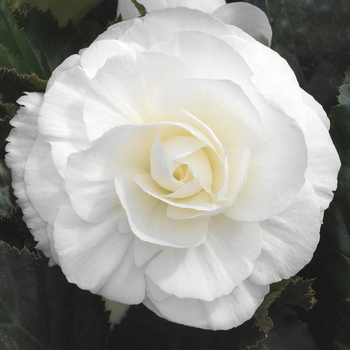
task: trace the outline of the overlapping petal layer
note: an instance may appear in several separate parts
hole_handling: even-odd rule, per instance
[[[14,188],[26,222],[44,253],[60,266],[70,282],[115,301],[131,304],[143,302],[152,310],[171,321],[208,329],[226,329],[237,326],[250,318],[269,290],[269,284],[291,276],[309,262],[317,244],[321,218],[335,191],[339,160],[328,134],[329,124],[320,105],[300,89],[292,71],[281,57],[252,38],[248,33],[269,44],[270,32],[263,15],[242,4],[230,4],[226,12],[223,1],[203,2],[179,0],[165,3],[173,8],[151,11],[166,6],[164,1],[143,0],[149,15],[113,25],[88,48],[69,58],[55,70],[45,94],[29,94],[18,101],[24,105],[12,122],[14,128],[8,139],[6,162],[12,171]],[[256,26],[247,25],[247,12],[259,19]],[[131,6],[125,8],[132,18],[135,8]],[[184,5],[198,9],[175,8]],[[235,26],[238,22],[248,34]]]

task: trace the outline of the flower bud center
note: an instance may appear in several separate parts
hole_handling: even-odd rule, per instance
[[[194,177],[187,164],[182,164],[178,166],[177,166],[173,173],[174,178],[178,181],[180,181],[183,183],[187,183],[194,179]]]

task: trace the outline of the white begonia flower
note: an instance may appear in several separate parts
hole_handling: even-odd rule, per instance
[[[245,2],[239,2],[227,4],[225,0],[138,0],[137,3],[145,8],[147,12],[169,8],[183,7],[200,10],[200,11],[208,13],[228,24],[235,25],[263,44],[270,46],[272,37],[272,31],[268,20],[264,12],[257,7]],[[140,16],[140,13],[132,0],[119,0],[118,2],[117,17],[121,16],[123,20],[135,18]]]
[[[207,329],[227,329],[240,325],[251,317],[269,290],[269,284],[294,275],[309,262],[318,243],[322,215],[332,199],[340,162],[328,133],[329,122],[320,105],[300,88],[290,67],[279,55],[238,28],[201,11],[184,8],[169,8],[151,12],[144,17],[113,25],[88,48],[68,58],[54,72],[45,94],[29,93],[17,101],[23,106],[12,120],[13,129],[8,139],[6,163],[12,169],[14,190],[24,214],[24,219],[45,255],[49,257],[51,264],[59,264],[69,281],[111,300],[127,304],[142,303],[161,316],[174,322]]]

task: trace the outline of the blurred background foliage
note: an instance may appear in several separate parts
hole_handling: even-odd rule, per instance
[[[117,0],[0,0],[0,256],[0,349],[49,349],[53,350],[120,349],[245,349],[268,350],[350,349],[350,104],[350,43],[350,2],[346,0],[253,0],[247,1],[261,8],[268,15],[274,34],[271,47],[285,58],[293,69],[301,86],[322,104],[331,119],[331,135],[340,155],[342,163],[338,188],[333,202],[325,214],[320,243],[311,262],[294,278],[272,285],[271,291],[252,319],[239,327],[228,331],[205,331],[171,323],[158,317],[141,305],[131,307],[121,325],[109,329],[108,315],[100,298],[67,282],[59,267],[48,267],[48,261],[35,248],[35,243],[21,218],[21,211],[16,204],[11,187],[11,174],[4,162],[6,138],[10,130],[9,122],[19,107],[15,101],[26,91],[45,91],[46,83],[52,72],[65,58],[87,46],[116,19]]]

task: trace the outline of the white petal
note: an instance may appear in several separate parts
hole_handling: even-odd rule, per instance
[[[76,54],[74,54],[65,59],[52,73],[52,74],[47,84],[46,91],[48,91],[60,75],[64,72],[76,66],[80,63],[80,55]]]
[[[227,24],[230,24],[238,27],[250,35],[255,39],[265,45],[270,46],[272,37],[272,30],[267,17],[265,13],[260,9],[256,6],[252,5],[248,3],[240,2],[226,4],[216,10],[211,14],[215,17],[220,19]]]
[[[286,210],[280,214],[260,223],[262,231],[263,246],[261,254],[257,260],[252,274],[249,279],[256,284],[263,285],[273,283],[290,277],[294,275],[300,270],[311,260],[317,244],[319,240],[320,220],[320,211],[317,198],[310,184],[306,183],[299,193],[292,205]]]
[[[125,32],[127,30],[133,25],[134,21],[134,19],[129,19],[131,20],[124,20],[108,27],[108,29],[101,34],[96,38],[94,42],[104,40],[118,40]]]
[[[140,268],[135,264],[133,250],[134,252],[134,244],[130,244],[121,262],[103,286],[98,293],[110,299],[127,304],[139,304],[145,299],[145,285],[144,268]],[[134,236],[133,242],[135,240]]]
[[[244,90],[259,112],[260,111],[259,102],[256,106],[256,100],[255,96],[265,99],[270,106],[276,106],[290,117],[298,121],[303,129],[305,112],[301,90],[294,73],[287,62],[276,52],[254,40],[245,40],[245,44],[241,45],[237,45],[237,37],[231,36],[222,37],[221,39],[232,46],[243,58],[246,63],[254,73],[254,82],[257,88],[255,90]]]
[[[155,100],[155,107],[157,114],[165,117],[169,120],[178,121],[183,121],[191,124],[203,133],[209,137],[209,132],[213,135],[210,139],[215,145],[214,138],[226,149],[235,145],[244,145],[249,147],[252,153],[256,153],[261,147],[263,139],[263,126],[261,118],[256,109],[244,92],[241,87],[229,81],[224,80],[187,79],[173,82],[160,91]],[[188,119],[184,119],[186,115],[177,113],[182,110],[186,111]],[[188,118],[191,114],[193,121]],[[196,117],[199,122],[194,122]]]
[[[159,117],[155,114],[154,107],[154,99],[159,90],[174,80],[180,79],[188,75],[188,71],[184,63],[174,57],[160,53],[136,52],[130,51],[126,54],[117,56],[110,58],[98,72],[92,81],[91,86],[86,93],[84,107],[84,119],[89,136],[91,140],[100,136],[105,132],[115,126],[123,124],[138,124],[159,121]]]
[[[117,40],[100,40],[95,42],[91,44],[89,48],[84,51],[81,57],[81,65],[86,73],[88,74],[90,79],[94,77],[97,72],[105,63],[108,59],[114,56],[122,54],[134,49],[143,50],[142,46],[132,43],[128,43]]]
[[[78,153],[74,153],[70,155],[67,166],[65,188],[70,197],[71,204],[79,216],[83,219],[91,223],[95,223],[102,222],[110,212],[112,210],[116,210],[119,203],[118,197],[115,191],[114,182],[115,172],[111,171],[111,167],[104,164],[115,160],[108,157],[113,152],[96,152],[97,147],[93,147]],[[101,161],[103,158],[106,162]]]
[[[211,301],[217,298],[230,293],[233,289],[250,275],[253,269],[255,260],[260,255],[261,245],[261,237],[259,225],[255,223],[241,223],[230,220],[223,216],[219,215],[211,218],[207,239],[198,247],[184,249],[166,248],[155,258],[149,264],[145,273],[157,286],[165,292],[180,298],[190,298]]]
[[[112,213],[107,217],[105,221],[99,224],[89,224],[76,215],[71,206],[62,206],[58,214],[54,227],[54,237],[55,247],[59,257],[61,267],[69,282],[77,284],[82,289],[87,289],[96,294],[103,294],[107,298],[130,304],[141,302],[140,294],[144,294],[144,290],[134,289],[135,285],[142,285],[144,280],[143,273],[132,267],[133,255],[133,234],[122,234],[118,232],[118,215]],[[126,281],[123,289],[118,287]],[[117,288],[111,288],[114,283]],[[134,282],[130,281],[135,277]]]
[[[26,162],[24,179],[26,186],[27,194],[36,210],[44,221],[53,226],[54,221],[60,206],[63,205],[69,204],[69,198],[63,187],[63,180],[54,166],[51,155],[51,148],[49,144],[42,141],[40,134],[31,150]]]
[[[191,196],[179,199],[175,197],[170,193],[156,183],[148,173],[137,173],[134,177],[135,182],[144,192],[153,197],[165,203],[182,208],[185,208],[203,211],[211,211],[220,208],[221,206],[215,203],[211,203],[211,198],[209,194],[203,191],[201,191]],[[193,188],[185,188],[184,195],[189,191],[193,190]],[[194,190],[200,187],[198,183],[195,183],[194,186]],[[176,192],[181,192],[180,190]]]
[[[134,251],[134,259],[136,266],[141,267],[144,265],[163,249],[163,247],[156,244],[152,244],[141,240],[136,237],[135,236]]]
[[[204,12],[211,13],[221,6],[222,6],[226,3],[225,0],[139,0],[138,2],[144,5],[147,11],[148,12],[173,7],[184,7],[193,9],[197,9]]]
[[[327,209],[333,197],[333,191],[335,191],[337,187],[337,175],[341,164],[335,146],[334,146],[328,131],[316,113],[308,107],[306,107],[307,116],[304,134],[308,148],[308,155],[309,159],[308,166],[305,176],[307,181],[311,184],[317,195],[321,206],[321,210]]]
[[[181,182],[174,178],[173,174],[174,170],[174,164],[173,157],[170,153],[169,157],[165,151],[159,135],[158,133],[151,148],[150,156],[151,174],[152,179],[160,186],[169,191],[175,191],[182,186]],[[197,149],[203,146],[205,144],[194,138],[192,138],[200,143],[200,144],[197,143],[196,147]]]
[[[65,170],[67,159],[70,153],[81,150],[88,145],[88,141],[84,123],[82,116],[82,109],[84,98],[85,89],[89,85],[89,81],[82,68],[78,66],[62,73],[56,80],[49,90],[45,93],[44,102],[40,111],[40,116],[38,121],[39,129],[44,141],[50,143],[52,148],[52,155],[55,166],[63,178]]]
[[[241,55],[234,50],[231,46],[219,38],[209,33],[205,33],[197,31],[187,31],[183,32],[175,32],[168,41],[152,46],[152,50],[166,53],[179,58],[182,61],[186,63],[192,73],[185,78],[213,79],[220,80],[227,79],[243,87],[254,87],[252,80],[253,76],[251,69]]]
[[[43,220],[35,209],[26,192],[26,184],[24,181],[26,161],[33,146],[38,136],[38,129],[37,122],[40,109],[43,102],[43,94],[39,93],[27,93],[27,95],[21,97],[17,102],[22,106],[17,113],[12,119],[10,124],[14,127],[7,138],[6,153],[5,160],[7,166],[11,169],[12,177],[12,185],[14,189],[14,194],[18,199],[16,201],[21,208],[24,215],[23,218],[31,232],[39,243],[38,246],[47,257],[51,257],[49,240],[47,234],[47,223]]]
[[[193,221],[185,220],[177,220],[169,219],[166,215],[167,204],[164,203],[152,197],[145,192],[135,183],[134,178],[136,174],[149,174],[149,155],[152,144],[157,132],[156,125],[142,125],[138,126],[124,125],[115,128],[106,133],[93,144],[104,149],[111,150],[112,157],[103,157],[103,160],[108,160],[111,164],[112,172],[116,172],[115,184],[117,193],[127,215],[132,231],[141,239],[153,243],[173,246],[194,246],[202,243],[205,238],[208,227],[208,219],[201,219]],[[178,126],[170,125],[166,125],[170,132]],[[96,156],[102,153],[96,152]],[[113,159],[112,163],[109,159]]]
[[[120,0],[118,1],[117,18],[121,15],[123,21],[138,17],[140,16],[140,14],[133,2],[130,0]]]
[[[319,118],[326,128],[328,131],[330,128],[330,121],[321,104],[316,101],[313,97],[302,89],[301,90],[301,91],[303,99],[305,106],[312,110]],[[306,112],[309,113],[307,108]]]
[[[252,156],[250,162],[247,179],[244,186],[241,191],[234,206],[224,213],[230,218],[235,220],[254,221],[261,221],[279,213],[284,210],[290,205],[305,182],[304,174],[307,166],[307,149],[303,133],[299,126],[293,119],[280,115],[273,115],[276,121],[272,136],[269,140],[265,142],[260,152]]]
[[[145,299],[144,304],[152,310],[158,311],[160,315],[169,320],[178,323],[194,327],[213,330],[227,330],[240,325],[251,318],[258,307],[262,302],[265,296],[269,291],[269,286],[258,286],[247,280],[238,285],[231,293],[227,295],[208,302],[198,299],[178,298],[162,292],[152,281],[147,280],[147,295],[149,299]]]
[[[116,191],[123,206],[127,214],[132,231],[140,239],[148,242],[166,246],[179,247],[188,247],[200,245],[205,239],[207,233],[209,218],[182,220],[176,220],[168,218],[166,214],[167,204],[147,194],[134,180],[135,175],[143,173],[138,169],[127,169],[118,173],[115,180]]]
[[[154,44],[167,41],[172,37],[174,33],[182,31],[196,31],[210,34],[218,37],[231,34],[232,33],[229,27],[220,20],[200,11],[182,7],[183,8],[169,8],[159,11],[153,11],[141,19],[136,19],[133,24],[120,38],[122,40],[128,42],[133,42],[148,48]],[[195,51],[191,51],[193,55]]]

